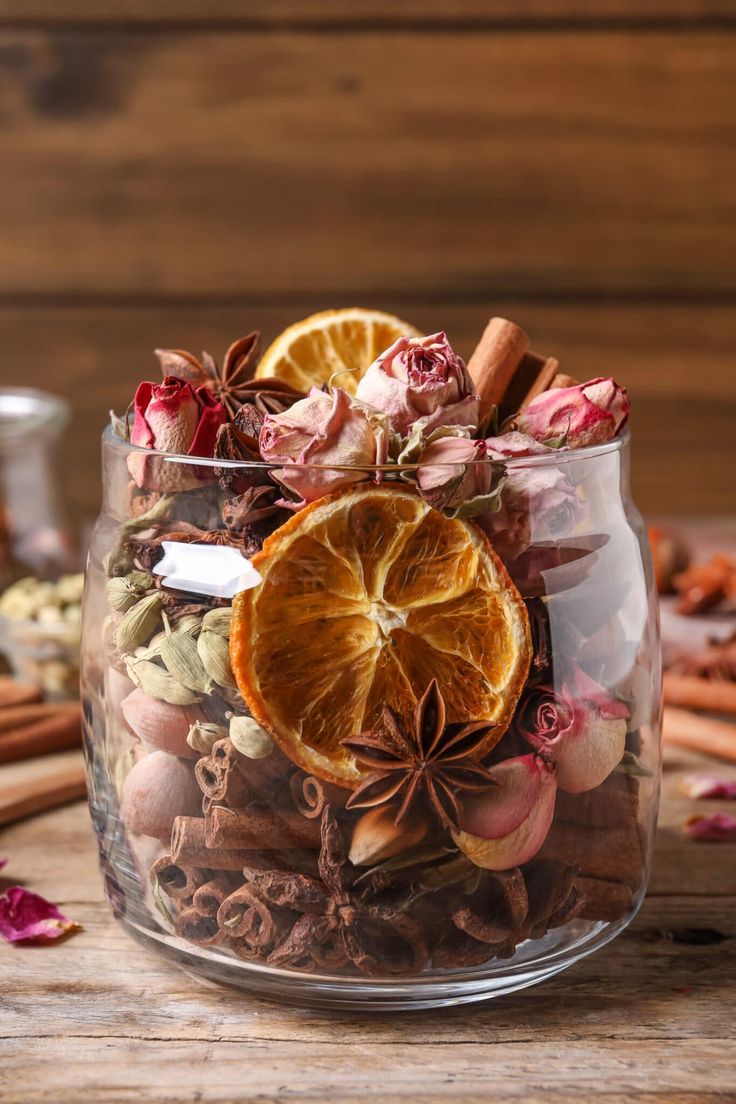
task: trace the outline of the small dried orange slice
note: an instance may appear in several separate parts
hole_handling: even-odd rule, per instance
[[[292,325],[278,336],[262,356],[255,374],[256,378],[275,377],[302,391],[325,384],[337,373],[341,373],[335,383],[352,395],[366,370],[374,360],[401,336],[418,336],[418,330],[395,316],[379,311],[356,307],[320,312]]]
[[[263,578],[259,586],[236,595],[231,633],[231,660],[238,686],[255,719],[271,733],[284,752],[304,770],[352,789],[366,776],[340,741],[378,724],[385,703],[408,719],[431,679],[436,678],[445,701],[448,723],[486,719],[495,723],[485,752],[499,740],[510,721],[529,670],[531,644],[527,608],[485,535],[471,523],[445,517],[411,490],[395,485],[348,490],[313,502],[273,533],[251,561]]]

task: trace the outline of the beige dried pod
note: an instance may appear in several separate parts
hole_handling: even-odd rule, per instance
[[[162,605],[162,597],[160,593],[156,592],[141,599],[125,613],[116,630],[116,643],[121,655],[127,655],[150,640],[160,622],[160,616]]]
[[[193,613],[180,619],[171,629],[175,633],[194,638],[198,635],[202,627],[202,619]]]
[[[195,640],[183,632],[173,633],[164,613],[165,637],[160,646],[161,659],[171,675],[190,690],[203,693],[209,690],[210,680],[200,658]]]
[[[350,845],[349,858],[351,863],[356,866],[367,866],[387,860],[419,844],[427,834],[427,822],[418,816],[406,816],[397,827],[394,823],[395,810],[384,806],[368,809],[355,824]]]
[[[109,604],[115,610],[119,612],[126,612],[141,599],[152,586],[152,576],[145,572],[132,572],[127,575],[109,579],[106,585]]]
[[[181,683],[167,671],[152,661],[126,657],[125,662],[130,679],[149,696],[173,705],[190,705],[201,701],[201,695],[190,690]]]
[[[224,726],[209,722],[197,721],[190,728],[187,738],[187,743],[191,749],[199,754],[207,756],[211,753],[214,744],[228,736],[228,731]]]
[[[202,628],[206,630],[214,632],[224,637],[229,638],[231,629],[232,613],[232,607],[223,607],[210,610],[204,615],[202,622]]]
[[[230,721],[229,730],[229,739],[238,752],[251,759],[261,759],[270,755],[274,746],[272,738],[253,718],[245,716],[233,716]]]
[[[228,642],[224,637],[213,631],[203,628],[197,642],[198,653],[205,670],[210,677],[218,686],[236,689],[237,685],[231,668]]]

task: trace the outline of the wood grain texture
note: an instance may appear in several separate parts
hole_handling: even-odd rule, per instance
[[[146,23],[171,22],[182,24],[221,20],[235,25],[276,26],[372,25],[401,26],[411,21],[430,28],[467,23],[485,25],[496,22],[535,23],[550,21],[578,21],[592,26],[611,19],[637,23],[651,21],[687,21],[717,18],[736,21],[736,14],[730,0],[594,0],[525,0],[523,8],[514,0],[403,0],[399,5],[393,0],[249,0],[247,5],[238,0],[164,0],[92,0],[0,0],[0,19],[27,22],[97,22],[115,24],[133,21]]]
[[[429,333],[445,327],[456,348],[467,358],[492,312],[520,321],[531,335],[534,349],[557,356],[564,370],[581,379],[611,374],[630,389],[633,402],[633,486],[638,507],[649,513],[733,513],[736,506],[733,471],[736,466],[736,379],[733,372],[736,319],[726,308],[684,307],[545,306],[492,301],[466,306],[406,302],[388,299],[374,303],[395,311]],[[248,330],[261,327],[267,342],[290,322],[336,302],[311,298],[277,308],[243,302],[240,307],[138,305],[126,307],[32,307],[0,308],[0,385],[24,384],[31,374],[35,383],[67,396],[75,407],[75,420],[64,441],[63,456],[67,493],[77,519],[93,519],[99,505],[99,438],[110,408],[124,410],[140,378],[158,379],[159,369],[151,351],[156,347],[183,347],[197,352],[205,348],[220,358],[229,342]]]
[[[679,831],[684,799],[675,796],[681,772],[705,763],[685,753],[675,754],[666,772],[662,825],[673,840],[657,850],[652,888],[634,925],[607,948],[536,989],[484,1005],[415,1014],[331,1013],[272,1005],[195,981],[132,943],[114,923],[103,901],[87,813],[81,804],[7,829],[0,848],[12,858],[6,874],[57,900],[68,915],[84,924],[84,931],[60,946],[41,950],[0,946],[3,998],[0,1004],[0,1091],[4,1104],[120,1104],[188,1100],[223,1102],[234,1100],[352,1103],[360,1101],[487,1104],[491,1076],[493,1100],[548,1104],[598,1100],[607,1104],[710,1104],[732,1100],[734,1024],[725,1012],[733,1003],[736,972],[736,883],[723,877],[734,865],[735,847],[694,844]]]
[[[736,172],[732,91],[736,36],[720,33],[445,32],[438,40],[415,31],[254,34],[236,30],[157,33],[99,28],[0,32],[2,203],[0,207],[0,295],[220,295],[268,298],[321,293],[359,301],[369,295],[464,300],[503,295],[588,299],[616,294],[696,296],[735,292],[732,183]]]

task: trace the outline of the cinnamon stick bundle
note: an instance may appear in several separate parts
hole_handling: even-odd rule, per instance
[[[0,764],[37,756],[81,746],[81,705],[77,702],[43,705],[28,705],[13,707],[0,711]]]
[[[7,785],[0,786],[0,827],[33,815],[71,803],[86,796],[86,777],[83,763],[65,766],[39,777]]]
[[[663,727],[663,738],[666,743],[727,760],[736,762],[736,724],[698,715],[683,709],[668,706],[664,708]]]
[[[214,805],[206,816],[206,840],[209,848],[251,849],[260,850],[268,849],[281,850],[304,848],[317,850],[320,846],[320,825],[318,821],[304,818],[297,812],[287,809],[280,809],[252,802],[245,809],[237,811]]]
[[[667,704],[697,710],[704,710],[736,715],[736,683],[666,672],[663,679],[664,700]]]

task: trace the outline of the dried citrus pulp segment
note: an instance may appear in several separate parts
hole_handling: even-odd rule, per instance
[[[321,312],[293,325],[279,335],[263,355],[255,374],[256,378],[275,377],[302,391],[324,384],[336,373],[344,373],[334,382],[352,395],[365,371],[374,360],[401,336],[418,336],[418,330],[397,317],[383,312],[355,307]]]
[[[436,677],[446,704],[448,723],[485,719],[495,722],[487,751],[499,740],[511,718],[528,672],[532,647],[525,605],[484,534],[470,523],[449,518],[428,506],[414,491],[393,487],[352,489],[314,502],[273,533],[252,561],[264,580],[259,586],[235,596],[230,655],[238,685],[252,713],[293,761],[310,773],[354,788],[364,776],[340,741],[379,724],[384,703],[408,718],[432,677]]]

